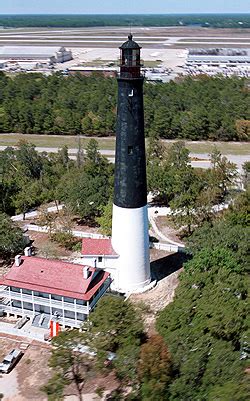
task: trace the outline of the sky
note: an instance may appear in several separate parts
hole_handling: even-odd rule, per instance
[[[250,12],[249,0],[0,0],[0,14],[142,14],[153,13],[157,14],[180,13],[245,13]]]

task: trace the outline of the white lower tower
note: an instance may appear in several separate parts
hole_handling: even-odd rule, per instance
[[[140,53],[140,46],[132,40],[132,35],[129,35],[128,40],[121,46],[120,75],[118,79],[118,96],[116,142],[114,200],[112,226],[112,245],[118,256],[117,275],[114,283],[117,290],[128,293],[141,291],[148,286],[151,280],[150,275],[147,197],[146,169],[144,123],[143,88],[144,78],[141,74]]]
[[[119,254],[117,274],[117,290],[124,292],[136,292],[141,290],[147,286],[151,281],[150,274],[149,251],[148,218],[147,205],[143,207],[134,209],[121,208],[113,204],[113,211],[112,238],[112,245],[117,254]]]

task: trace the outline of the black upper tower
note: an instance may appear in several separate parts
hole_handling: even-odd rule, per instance
[[[127,41],[120,47],[121,54],[120,59],[120,74],[118,80],[118,98],[117,117],[116,140],[115,180],[114,205],[125,208],[139,208],[147,205],[146,168],[145,149],[144,126],[143,89],[143,84],[144,78],[141,74],[140,46],[134,41],[132,35],[130,34]]]

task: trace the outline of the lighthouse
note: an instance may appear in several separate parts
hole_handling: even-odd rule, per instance
[[[151,281],[150,273],[149,250],[148,218],[147,205],[146,163],[145,150],[144,122],[143,89],[144,78],[141,73],[140,47],[135,41],[130,33],[127,40],[120,48],[120,73],[118,79],[118,95],[117,116],[114,195],[112,226],[112,247],[119,256],[117,265],[116,286],[119,291],[126,292],[136,292],[145,289]]]

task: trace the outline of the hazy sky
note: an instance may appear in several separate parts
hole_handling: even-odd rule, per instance
[[[240,12],[245,13],[250,11],[249,0],[0,0],[0,14],[50,13],[70,13],[74,14],[97,13],[102,14],[119,13],[123,14],[144,13],[219,13]]]

